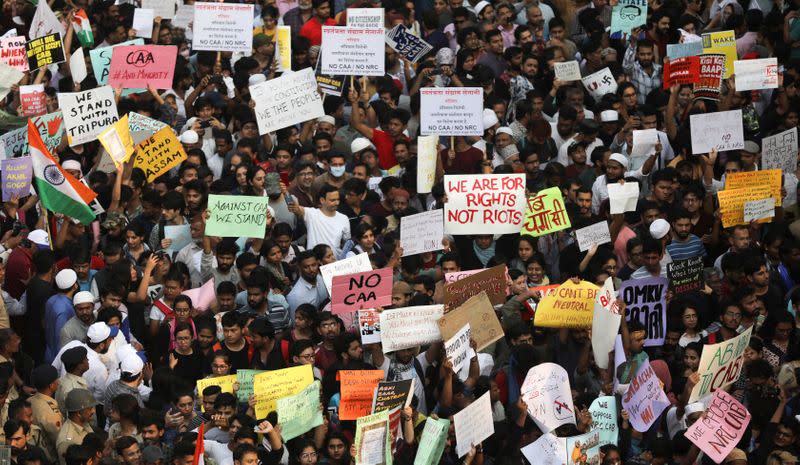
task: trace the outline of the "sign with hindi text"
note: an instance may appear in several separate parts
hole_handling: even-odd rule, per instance
[[[240,52],[249,55],[252,51],[254,4],[219,3],[195,2],[194,7],[194,21],[192,25],[193,34],[192,39],[192,51]]]
[[[762,138],[762,152],[761,157],[762,165],[762,169],[766,170],[773,169],[781,169],[787,172],[792,172],[797,168],[798,152],[798,137],[797,126],[785,131],[766,137]]]
[[[739,377],[744,366],[744,351],[748,346],[752,331],[752,326],[734,338],[715,344],[707,344],[703,346],[698,372],[700,376],[700,382],[694,386],[689,399],[689,403],[694,402],[717,390],[725,388],[735,382]]]
[[[521,229],[520,234],[537,237],[554,232],[570,228],[571,224],[569,217],[566,213],[564,201],[561,191],[559,187],[552,187],[538,192],[529,196],[527,200],[527,208],[524,221]]]
[[[322,26],[321,75],[385,76],[384,39],[385,32],[383,28],[356,28],[332,26]]]
[[[449,87],[445,88],[433,87],[420,88],[420,131],[421,135],[460,136],[482,136],[484,132],[483,121],[483,87]]]

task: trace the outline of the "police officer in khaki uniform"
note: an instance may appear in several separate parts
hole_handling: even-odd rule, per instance
[[[89,387],[82,375],[89,369],[88,351],[85,346],[77,346],[64,351],[61,358],[66,373],[60,380],[59,387],[55,394],[55,398],[62,412],[66,415],[65,400],[67,395],[71,390],[79,388],[89,390]]]
[[[41,428],[44,432],[41,445],[50,463],[57,461],[56,441],[63,424],[63,417],[54,396],[59,385],[58,372],[52,365],[42,365],[32,370],[32,383],[38,392],[29,399],[32,409],[33,423]]]
[[[69,446],[75,444],[81,444],[86,435],[93,432],[90,423],[95,413],[95,408],[96,402],[91,392],[85,389],[78,388],[70,391],[67,395],[65,401],[65,407],[68,413],[68,417],[60,431],[57,438],[56,445],[59,461],[61,465],[65,465],[64,454]]]

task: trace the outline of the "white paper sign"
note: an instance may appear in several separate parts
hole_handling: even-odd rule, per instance
[[[58,32],[63,38],[66,32],[64,26],[55,15],[47,2],[39,2],[34,13],[28,35],[29,40],[31,40]]]
[[[187,29],[190,23],[193,23],[194,19],[194,4],[184,4],[179,6],[172,20],[172,26],[183,29]]]
[[[727,111],[690,115],[692,154],[699,154],[707,153],[716,148],[717,152],[744,149],[744,143],[742,109]]]
[[[489,437],[494,434],[494,423],[490,420],[492,416],[490,393],[486,392],[485,394],[465,408],[460,411],[453,416],[453,420],[456,437],[456,452],[458,457],[462,457],[468,453],[473,444],[476,446]]]
[[[248,55],[252,53],[254,4],[214,3],[203,3],[199,2],[194,4],[194,14],[192,51],[219,51],[240,52]]]
[[[445,342],[445,348],[446,356],[450,359],[453,364],[453,370],[455,373],[459,373],[464,365],[468,360],[468,355],[470,351],[470,339],[471,329],[469,323],[468,323],[463,327],[452,337]]]
[[[351,28],[370,28],[377,29],[385,27],[384,16],[384,8],[347,8],[346,15],[347,22],[346,25]]]
[[[438,153],[438,143],[439,137],[436,135],[431,135],[427,136],[419,136],[417,146],[417,192],[422,194],[431,192],[435,180],[436,160]]]
[[[185,224],[183,225],[166,225],[164,228],[164,238],[172,240],[168,249],[172,252],[178,252],[191,243],[192,241],[190,226]]]
[[[546,433],[541,436],[534,442],[522,448],[521,451],[529,463],[537,465],[563,465],[567,456],[566,443],[566,438],[560,438],[551,433]]]
[[[763,59],[739,60],[734,61],[734,68],[736,91],[742,91],[778,88],[778,67],[777,58],[765,58]]]
[[[748,223],[752,221],[757,220],[774,217],[775,199],[771,197],[768,198],[745,202],[744,205],[744,221]]]
[[[773,169],[781,169],[789,173],[794,172],[797,166],[798,152],[798,143],[797,126],[772,136],[762,138],[762,169],[766,170]]]
[[[427,252],[442,250],[442,239],[444,235],[443,224],[443,209],[438,209],[407,216],[401,218],[400,230],[401,246],[403,249],[403,256],[412,255]]]
[[[566,370],[558,364],[548,362],[539,364],[529,370],[521,389],[521,396],[528,406],[528,412],[542,432],[549,432],[564,424],[576,424],[575,416],[569,379]]]
[[[580,229],[575,230],[576,239],[578,243],[580,252],[583,252],[590,249],[593,243],[599,245],[612,242],[607,221],[601,221],[597,223]]]
[[[399,350],[434,343],[442,339],[437,322],[442,316],[444,311],[444,305],[427,305],[384,310],[380,315],[380,329],[383,353],[388,353]]]
[[[644,157],[648,157],[654,153],[655,153],[655,147],[659,142],[658,133],[657,129],[647,129],[645,130],[633,130],[633,139],[630,157],[633,158]]]
[[[349,258],[338,260],[329,264],[320,266],[319,269],[325,285],[328,290],[329,294],[332,288],[332,280],[334,276],[344,275],[368,271],[372,270],[371,262],[369,260],[369,255],[365,253],[361,253]]]
[[[136,8],[134,11],[134,15],[132,28],[136,31],[136,37],[151,38],[153,30],[154,11],[152,9],[140,8]]]
[[[270,132],[325,115],[322,103],[322,99],[317,91],[317,85],[313,70],[309,67],[295,73],[285,74],[280,77],[259,83],[250,87],[251,96],[255,103],[255,112],[260,134],[264,135]]]
[[[84,53],[82,47],[79,47],[70,57],[69,64],[72,77],[75,83],[81,83],[88,75],[87,67],[86,66]]]
[[[554,63],[555,79],[563,81],[576,81],[581,80],[580,66],[577,61],[573,60],[574,61],[558,62]]]
[[[384,49],[385,51],[384,38],[385,32],[383,27],[376,29],[354,28],[331,26],[322,26],[321,74],[328,75],[384,76],[385,70]]]
[[[613,348],[620,324],[622,315],[616,301],[618,293],[614,290],[613,277],[609,277],[597,293],[594,306],[594,312],[592,322],[592,327],[591,342],[596,364],[603,369],[607,369],[609,360],[608,355]]]
[[[24,72],[0,62],[0,99],[5,98],[13,84],[17,84],[24,76]]]
[[[611,71],[607,67],[581,79],[584,86],[590,93],[593,98],[598,101],[605,95],[609,93],[616,93],[618,85]]]
[[[82,92],[72,93],[61,92],[57,94],[60,108],[61,107],[70,147],[95,140],[103,130],[118,120],[118,113],[113,89],[109,86],[103,86]]]
[[[141,4],[143,9],[152,9],[155,17],[159,17],[163,20],[172,19],[176,12],[175,7],[176,5],[174,1],[168,0],[142,0]]]
[[[420,130],[422,135],[461,136],[482,136],[484,132],[483,127],[483,88],[465,88],[461,87],[443,88],[427,87],[420,89]]]
[[[647,360],[639,368],[633,380],[629,384],[622,398],[622,407],[628,411],[631,425],[637,432],[646,432],[659,417],[664,410],[671,405],[661,386],[661,382]]]
[[[615,183],[607,185],[609,197],[611,214],[617,214],[636,210],[639,194],[639,187],[637,182],[627,182],[623,184]]]
[[[460,235],[485,234],[510,234],[519,233],[527,206],[525,192],[525,174],[483,174],[481,175],[446,175],[444,183],[448,200],[445,204],[445,233]]]

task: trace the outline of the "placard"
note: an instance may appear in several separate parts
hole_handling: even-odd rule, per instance
[[[566,457],[566,465],[576,465],[597,464],[601,463],[600,444],[600,433],[596,431],[590,430],[589,432],[566,438],[566,450],[571,452]]]
[[[767,198],[758,200],[746,202],[744,204],[743,219],[746,224],[754,221],[773,218],[775,214],[774,210],[775,208],[775,198]]]
[[[176,15],[175,2],[159,0],[141,0],[141,7],[145,9],[152,9],[155,17],[159,17],[163,20],[171,19]]]
[[[599,445],[611,444],[616,446],[618,442],[617,405],[616,397],[612,396],[602,396],[594,399],[589,409],[592,419],[591,431],[595,431],[599,432]]]
[[[172,25],[177,28],[184,29],[188,29],[190,24],[194,21],[194,4],[179,4],[177,10],[172,18]]]
[[[191,232],[191,226],[188,224],[184,224],[180,225],[164,225],[164,238],[171,240],[170,246],[166,249],[172,252],[176,253],[178,252],[188,245],[192,243]]]
[[[323,423],[322,407],[320,403],[320,393],[321,389],[319,380],[311,383],[308,387],[296,394],[277,399],[277,411],[281,427],[281,435],[284,441],[288,441],[307,432]]]
[[[632,427],[637,431],[643,433],[648,431],[650,427],[671,404],[662,388],[661,382],[650,365],[649,361],[645,361],[638,369],[635,376],[628,385],[627,389],[622,397],[622,406],[629,414],[629,420]]]
[[[442,208],[411,215],[403,216],[400,220],[400,242],[403,252],[403,257],[422,253],[437,251],[442,249],[442,240],[444,235],[443,212]]]
[[[617,92],[618,85],[611,72],[607,66],[601,70],[582,78],[581,80],[584,86],[594,99],[598,101],[605,95],[610,93],[612,94]]]
[[[734,72],[734,63],[738,58],[737,54],[735,34],[734,31],[722,31],[702,34],[703,54],[721,54],[725,56],[724,65],[724,70],[722,78],[727,80]]]
[[[128,114],[126,114],[116,122],[99,134],[98,139],[103,147],[117,166],[128,161],[134,150],[133,143],[129,128]]]
[[[417,192],[421,194],[430,193],[435,181],[436,163],[438,155],[438,145],[439,137],[435,135],[419,136],[417,140]]]
[[[658,346],[662,345],[666,334],[666,320],[667,316],[666,301],[666,293],[668,289],[668,279],[663,277],[648,277],[646,278],[630,280],[623,283],[619,293],[626,305],[625,313],[626,321],[637,320],[644,326],[646,333],[645,347]]]
[[[389,411],[381,412],[359,418],[356,425],[356,434],[354,439],[354,443],[356,447],[355,460],[355,465],[392,465],[392,444],[390,431]]]
[[[797,128],[794,127],[790,129],[762,139],[762,152],[761,157],[762,169],[766,170],[773,169],[780,169],[786,172],[792,172],[797,168],[798,150],[798,143]]]
[[[742,113],[741,109],[734,110],[690,115],[692,154],[705,154],[715,149],[719,152],[744,149],[744,139]]]
[[[205,227],[205,236],[232,237],[249,237],[262,239],[266,234],[268,198],[259,196],[233,195],[221,195],[209,194],[208,209],[210,216]]]
[[[380,325],[380,314],[374,309],[363,309],[358,311],[358,320],[361,339],[362,344],[369,344],[381,342]]]
[[[527,206],[525,195],[525,174],[484,174],[482,175],[446,175],[444,180],[445,190],[448,200],[445,204],[445,233],[457,235],[496,234],[510,234],[519,233]]]
[[[503,264],[487,269],[481,270],[477,273],[454,282],[445,284],[444,294],[444,304],[449,311],[462,305],[474,296],[484,291],[492,305],[499,305],[505,303],[507,294],[506,268]]]
[[[640,26],[645,25],[647,17],[648,7],[648,2],[645,0],[621,0],[616,5],[612,7],[611,17],[610,32],[612,34],[616,33],[631,34],[632,30]]]
[[[689,404],[703,398],[707,395],[721,389],[725,388],[738,380],[744,365],[744,351],[748,346],[752,331],[752,327],[748,327],[744,332],[733,338],[717,344],[705,344],[703,348],[698,369],[700,377],[700,382],[694,386],[689,399]]]
[[[372,410],[373,397],[380,381],[384,379],[385,373],[381,370],[339,370],[337,375],[339,378],[341,387],[340,392],[341,398],[338,410],[339,420],[355,420],[363,416],[369,415]]]
[[[74,83],[82,83],[88,75],[83,48],[79,47],[72,54],[69,59],[69,67]]]
[[[372,271],[372,266],[367,253],[357,254],[351,257],[333,262],[319,267],[319,271],[322,276],[325,286],[329,293],[332,289],[334,276],[351,274]]]
[[[610,214],[619,214],[631,211],[636,211],[636,208],[640,192],[638,183],[634,182],[627,182],[621,183],[608,183],[607,188],[609,197],[610,209]]]
[[[278,65],[278,71],[282,72],[291,71],[291,58],[292,54],[291,45],[291,26],[277,26],[275,34],[275,59]]]
[[[277,399],[299,393],[314,381],[312,367],[312,365],[301,365],[299,366],[277,370],[268,371],[255,375],[253,387],[256,403],[255,408],[256,418],[265,418],[268,414],[276,409],[276,403]]]
[[[234,385],[236,382],[236,375],[226,375],[228,376],[223,376],[199,379],[196,383],[196,390],[198,395],[202,395],[203,391],[210,386],[219,386],[222,392],[230,393],[234,393]],[[201,410],[205,412],[204,407],[201,402]]]
[[[575,234],[579,247],[579,251],[582,252],[589,250],[593,244],[600,245],[612,242],[607,221],[601,221],[589,226],[575,230]]]
[[[186,295],[191,299],[193,307],[200,312],[206,312],[216,300],[216,294],[214,284],[214,279],[211,279],[198,288],[193,288],[182,292],[182,295]],[[82,183],[85,179],[81,179]]]
[[[537,237],[570,228],[571,224],[570,219],[566,212],[563,196],[559,187],[552,187],[540,191],[529,196],[527,200],[527,207],[523,224],[520,234]]]
[[[44,115],[47,111],[45,88],[43,84],[35,84],[31,85],[20,85],[19,88],[20,102],[22,109],[22,115],[27,116],[35,116]]]
[[[413,63],[417,62],[423,57],[429,53],[433,48],[430,44],[421,38],[414,35],[402,23],[396,25],[393,29],[386,34],[385,39],[386,43],[401,56]],[[348,10],[348,23],[350,18]]]
[[[746,202],[760,200],[770,198],[773,194],[772,187],[765,185],[756,185],[748,188],[726,189],[717,192],[723,227],[726,228],[742,224],[745,225],[750,223],[744,221],[744,205]]]
[[[2,190],[2,197],[3,201],[7,201],[13,198],[20,198],[28,195],[30,192],[33,174],[32,169],[32,161],[30,156],[27,157],[3,159],[0,163]]]
[[[145,8],[136,8],[134,11],[132,29],[136,31],[136,37],[148,38],[152,38],[154,18],[154,13],[153,9]],[[166,4],[170,2],[162,2]]]
[[[12,86],[16,85],[24,77],[24,73],[3,63],[0,63],[0,99],[5,99],[5,98],[11,90]]]
[[[486,392],[485,394],[461,410],[453,416],[453,422],[455,430],[456,442],[456,453],[459,458],[465,456],[470,450],[473,445],[477,446],[486,439],[493,435],[495,431],[493,422],[486,419],[492,419],[492,413],[490,397],[490,393]]]
[[[440,341],[441,337],[437,321],[443,314],[443,305],[426,305],[385,310],[380,313],[380,327],[383,353],[388,353],[403,349],[424,345]]]
[[[239,401],[245,403],[249,402],[250,397],[253,396],[253,389],[254,377],[258,374],[265,372],[267,370],[237,369],[236,375],[238,384],[237,397]]]
[[[385,32],[383,28],[373,29],[341,27],[333,26],[322,26],[321,70],[321,74],[332,75],[377,76],[385,76],[384,41]]]
[[[134,45],[114,47],[112,57],[108,82],[114,88],[146,88],[148,85],[154,89],[171,89],[173,85],[173,79],[177,54],[177,47],[172,45],[165,46],[155,45],[140,46]]]
[[[613,348],[616,337],[617,336],[622,316],[617,300],[617,293],[614,288],[614,278],[609,276],[597,293],[594,305],[594,313],[592,319],[591,344],[597,366],[603,369],[608,369],[609,354]]]
[[[194,7],[194,21],[192,25],[193,34],[191,47],[193,51],[208,51],[239,52],[249,55],[252,51],[254,4],[218,3],[195,2]]]
[[[527,405],[529,414],[541,431],[545,433],[552,431],[562,425],[576,423],[575,414],[569,380],[566,370],[558,364],[546,362],[532,367],[528,372],[522,385],[520,395]]]
[[[153,182],[157,178],[168,172],[169,170],[178,165],[187,158],[187,156],[177,136],[170,126],[166,126],[137,145],[134,166],[143,170],[149,182]],[[234,238],[242,235],[237,234]],[[244,196],[236,196],[240,198]]]
[[[744,406],[728,393],[721,389],[714,392],[711,402],[703,416],[692,424],[685,432],[685,436],[716,463],[722,463],[743,437],[751,419],[751,414]]]
[[[429,416],[425,421],[425,423],[417,449],[413,465],[436,465],[439,463],[446,444],[447,435],[449,428],[450,420],[446,419],[436,419]]]
[[[571,280],[567,280],[552,293],[542,298],[537,306],[535,316],[535,325],[540,327],[561,328],[591,328],[595,300],[598,290],[597,286],[587,281],[582,281],[577,284]]]
[[[670,61],[665,61],[663,71],[663,85],[665,90],[669,90],[672,84],[694,84],[699,81],[700,73],[700,56],[685,56],[687,57],[675,58],[670,57]]]
[[[693,92],[696,99],[705,99],[715,101],[719,100],[721,90],[722,78],[725,67],[725,56],[721,54],[705,54],[700,56],[700,74],[697,82],[694,86]]]
[[[93,49],[89,51],[91,61],[94,75],[99,85],[105,85],[108,81],[111,62],[114,48],[129,45],[144,45],[144,40],[140,38],[136,38],[125,42],[106,47]],[[123,95],[126,95],[126,92],[143,91],[140,89],[123,91]]]
[[[373,413],[381,412],[385,410],[390,411],[396,408],[410,405],[414,391],[415,378],[396,381],[380,381],[376,390],[373,405]]]
[[[442,316],[437,323],[443,339],[448,341],[459,335],[465,326],[471,328],[470,337],[475,340],[479,352],[504,336],[503,329],[484,290],[479,293],[472,297],[463,304]],[[460,369],[453,369],[457,373]]]
[[[0,62],[20,71],[24,72],[29,70],[29,65],[26,52],[26,40],[24,36],[12,36],[0,39]]]
[[[393,269],[389,268],[351,274],[334,276],[332,280],[331,305],[331,312],[338,315],[347,314],[357,309],[367,308],[386,307],[392,304]]]
[[[44,66],[60,63],[65,61],[62,39],[60,33],[56,32],[45,36],[33,39],[26,43],[26,54],[30,70],[36,70]]]
[[[702,41],[697,41],[693,42],[688,42],[668,44],[666,49],[667,55],[672,60],[685,57],[698,56],[703,53]]]
[[[691,291],[702,290],[705,284],[703,273],[704,268],[703,257],[698,256],[682,260],[674,260],[667,265],[667,273],[669,281],[669,289],[673,291],[675,295],[680,295]]]
[[[521,452],[530,464],[541,465],[565,465],[567,456],[566,438],[557,437],[552,433],[544,433],[536,441],[521,448]]]
[[[346,26],[352,28],[371,28],[376,29],[385,27],[384,16],[384,8],[347,8],[346,13]]]
[[[255,104],[255,112],[260,134],[264,135],[270,132],[323,116],[324,112],[321,98],[317,90],[317,83],[312,68],[306,68],[298,72],[285,74],[280,77],[259,83],[250,87],[251,96]]]
[[[577,81],[581,80],[581,76],[580,67],[577,61],[573,60],[572,61],[558,62],[554,63],[555,80],[566,81]]]
[[[424,135],[457,136],[482,136],[484,132],[483,121],[483,88],[456,87],[448,88],[427,87],[420,89],[420,133]]]
[[[59,106],[62,111],[67,132],[68,142],[71,147],[95,140],[104,129],[118,120],[117,107],[113,89],[109,86],[101,86],[87,91],[74,93],[60,92],[57,95]]]
[[[652,129],[636,130],[632,130],[632,144],[630,156],[631,160],[639,158],[646,158],[655,153],[656,147],[660,142],[658,129],[653,128]],[[643,159],[641,163],[645,163]]]
[[[762,170],[745,172],[745,171],[727,174],[725,184],[725,189],[749,188],[755,186],[769,186],[771,189],[771,195],[775,200],[775,206],[782,206],[781,198],[782,198],[781,190],[783,174],[778,168],[772,170]]]
[[[42,116],[37,116],[30,118],[31,121],[37,129],[47,149],[52,153],[61,142],[64,128],[62,115],[60,111],[56,111]],[[7,159],[16,156],[23,156],[29,154],[28,133],[28,127],[23,127],[5,133],[0,136],[0,150],[0,155],[5,155]]]
[[[734,62],[735,83],[737,92],[743,91],[767,89],[773,89],[778,87],[778,67],[777,58],[765,58],[762,59],[738,60]]]

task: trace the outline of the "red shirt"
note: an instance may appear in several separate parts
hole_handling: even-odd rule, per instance
[[[371,140],[377,151],[378,152],[379,164],[382,169],[387,170],[397,165],[398,163],[394,154],[394,139],[387,133],[379,129],[373,129],[373,136]],[[409,140],[404,135],[403,137],[407,141]]]
[[[322,25],[316,17],[316,15],[304,24],[300,31],[299,35],[307,38],[310,42],[311,46],[321,45],[322,39]],[[335,20],[331,18],[325,20],[325,26],[334,26],[337,24]]]
[[[479,163],[483,160],[484,156],[483,152],[479,148],[471,147],[467,150],[462,152],[456,151],[456,157],[451,166],[448,166],[448,153],[449,149],[440,150],[440,155],[443,167],[446,174],[479,174],[480,170]]]

